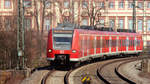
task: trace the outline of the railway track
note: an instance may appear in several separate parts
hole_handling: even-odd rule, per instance
[[[71,84],[69,82],[69,77],[70,73],[74,70],[65,71],[54,70],[50,71],[49,71],[43,78],[41,82],[41,84]],[[60,75],[58,74],[56,73],[60,73]],[[60,83],[58,83],[58,82],[59,82]]]
[[[97,71],[97,75],[98,75],[100,79],[104,81],[104,83],[109,84],[136,84],[136,83],[121,75],[122,74],[118,72],[118,68],[122,65],[129,62],[134,61],[137,59],[135,58],[123,58],[125,59],[116,60],[106,63],[100,67]]]
[[[46,82],[49,76],[53,73],[54,73],[55,70],[51,70],[53,71],[49,71],[43,78],[41,82],[41,84],[46,84]]]
[[[49,73],[44,76],[42,80],[41,84],[73,84],[71,83],[76,84],[76,83],[78,84],[82,84],[81,79],[83,74],[87,74],[87,72],[89,76],[91,79],[91,83],[89,84],[137,84],[135,83],[129,79],[125,77],[118,71],[120,67],[121,66],[132,61],[134,61],[138,59],[134,57],[130,57],[128,58],[124,58],[114,59],[103,61],[98,62],[83,66],[76,69],[72,70],[68,70],[64,71],[60,70],[53,70],[49,71]],[[70,78],[71,77],[73,77],[73,79],[71,79],[71,81],[75,81],[74,82],[70,82]],[[70,75],[72,76],[69,75],[73,72],[75,71],[74,75]],[[78,69],[78,71],[76,70]]]
[[[71,70],[67,72],[64,78],[64,84],[70,84],[69,81],[69,76],[72,71],[73,70]]]

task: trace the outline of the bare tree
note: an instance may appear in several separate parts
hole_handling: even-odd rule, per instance
[[[33,55],[31,56],[33,57],[29,56],[32,58],[28,59],[28,62],[29,63],[30,63],[29,61],[31,61],[31,59],[36,59],[36,61],[37,59],[36,63],[40,63],[38,62],[37,61],[40,61],[42,57],[43,52],[45,54],[44,52],[46,52],[46,41],[43,34],[44,34],[44,23],[45,23],[44,21],[45,17],[50,16],[50,18],[52,14],[51,11],[47,11],[46,7],[48,3],[52,1],[50,0],[33,0],[33,9],[34,9],[33,11],[27,8],[25,8],[25,13],[33,17],[34,17],[35,25],[35,27],[34,28],[38,31],[35,31],[31,33],[28,30],[26,33],[26,40],[28,40],[28,42],[26,42],[26,51],[29,51],[25,53],[28,55]],[[33,51],[32,54],[31,53],[31,51]]]
[[[84,7],[85,8],[84,12],[85,16],[87,14],[90,20],[90,26],[94,26],[95,24],[96,17],[100,17],[102,13],[101,10],[104,10],[104,8],[96,5],[96,3],[92,2],[89,3],[89,5],[86,3],[82,2],[82,4]]]

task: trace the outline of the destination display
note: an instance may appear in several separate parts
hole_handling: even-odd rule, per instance
[[[73,33],[73,31],[71,30],[54,30],[54,33],[64,33],[68,34],[69,33]]]

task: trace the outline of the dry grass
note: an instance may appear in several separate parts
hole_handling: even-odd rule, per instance
[[[7,71],[0,71],[0,84],[20,84],[23,79],[25,78],[25,73],[24,75],[23,71],[18,71],[11,70]]]

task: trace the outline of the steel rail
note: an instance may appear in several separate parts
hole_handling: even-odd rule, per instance
[[[64,84],[70,84],[69,81],[69,77],[70,73],[74,70],[71,70],[67,72],[64,78]]]
[[[119,71],[119,68],[124,65],[130,62],[135,61],[136,61],[136,59],[132,59],[128,61],[126,61],[118,65],[115,69],[115,73],[122,79],[127,82],[131,84],[137,84],[134,82],[130,79],[129,79],[121,74]]]
[[[103,82],[107,84],[111,84],[109,80],[104,77],[101,73],[102,69],[107,66],[113,63],[124,61],[133,59],[131,60],[136,59],[138,58],[136,57],[137,58],[134,57],[130,58],[132,57],[129,58],[125,58],[118,60],[116,60],[106,63],[99,68],[97,70],[97,75]],[[121,77],[117,77],[119,78],[124,81],[126,81],[121,78]],[[125,82],[132,83],[128,81],[127,81]],[[117,75],[116,72],[115,74]],[[134,83],[133,82],[133,84],[134,84]]]
[[[41,82],[41,84],[46,84],[46,82],[48,78],[51,74],[55,72],[55,70],[51,70],[53,71],[49,71],[43,78]]]

